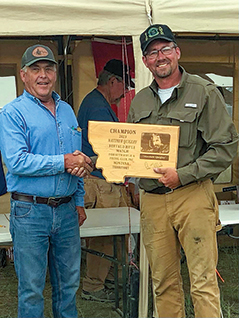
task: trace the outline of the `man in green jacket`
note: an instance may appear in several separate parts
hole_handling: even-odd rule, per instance
[[[141,34],[140,39],[143,56],[143,62],[153,75],[154,79],[150,86],[143,89],[138,93],[132,102],[128,118],[129,122],[151,124],[179,126],[180,132],[177,168],[153,168],[158,175],[157,179],[140,179],[139,185],[142,190],[141,205],[141,222],[144,242],[151,269],[158,317],[185,317],[184,298],[180,268],[180,248],[183,247],[186,255],[191,284],[191,293],[196,317],[220,318],[220,297],[216,274],[216,270],[218,254],[217,250],[216,231],[221,228],[218,212],[218,206],[212,182],[232,163],[237,151],[238,137],[237,132],[227,111],[221,94],[215,85],[199,77],[187,73],[178,63],[181,53],[171,29],[165,25],[156,24],[150,26]]]

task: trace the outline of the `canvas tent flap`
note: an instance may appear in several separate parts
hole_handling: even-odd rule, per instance
[[[239,30],[239,0],[230,0],[226,1],[222,0],[202,0],[198,1],[186,0],[174,0],[170,1],[152,0],[151,2],[153,17],[153,23],[167,24],[175,32],[189,32],[212,33],[234,33],[238,34]]]
[[[146,68],[142,60],[142,54],[140,46],[139,37],[137,36],[133,36],[133,44],[135,63],[135,90],[136,94],[141,88],[145,87],[150,84],[153,79],[151,72]]]
[[[122,0],[118,1],[112,0],[66,0],[29,0],[25,1],[13,0],[1,0],[0,5],[0,14],[1,18],[0,29],[0,35],[14,36],[55,35],[73,34],[90,35],[127,35],[138,34],[148,26],[148,20],[145,7],[147,1],[143,0]]]
[[[239,25],[238,20],[239,8],[239,4],[238,0],[203,0],[199,1],[185,0],[171,0],[171,1],[159,0],[67,0],[0,0],[0,14],[1,18],[0,31],[0,35],[12,36],[57,35],[71,34],[92,35],[139,35],[149,25],[150,13],[152,12],[152,23],[163,23],[167,24],[176,32],[234,33],[238,34]]]

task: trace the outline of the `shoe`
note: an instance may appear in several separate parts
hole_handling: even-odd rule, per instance
[[[115,295],[111,290],[105,289],[101,289],[101,290],[93,292],[88,292],[84,290],[82,290],[81,297],[82,299],[95,301],[106,302],[114,302],[115,300]]]

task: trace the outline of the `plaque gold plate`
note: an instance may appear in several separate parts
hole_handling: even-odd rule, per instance
[[[158,179],[160,175],[154,172],[152,168],[161,167],[172,167],[176,168],[177,162],[179,131],[179,126],[173,126],[146,124],[133,124],[113,122],[89,121],[88,134],[88,139],[92,146],[94,151],[98,156],[96,167],[102,170],[102,174],[108,182],[124,182],[124,177],[138,177]]]

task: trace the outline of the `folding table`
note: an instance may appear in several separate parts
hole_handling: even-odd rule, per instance
[[[81,238],[104,236],[113,236],[114,238],[121,237],[122,260],[117,260],[117,248],[116,239],[114,239],[114,254],[113,256],[97,254],[100,256],[115,261],[117,269],[117,264],[122,264],[123,291],[123,311],[121,312],[119,308],[119,300],[116,296],[116,304],[115,302],[116,310],[125,318],[127,314],[127,293],[126,274],[127,264],[125,256],[126,255],[125,248],[125,235],[130,233],[133,234],[140,232],[140,215],[139,211],[133,208],[123,207],[116,208],[88,209],[86,209],[87,218],[83,225],[80,228],[80,234]],[[11,244],[11,236],[9,232],[9,214],[0,214],[0,244],[5,244],[3,245]],[[118,291],[116,291],[116,295],[118,295]]]

